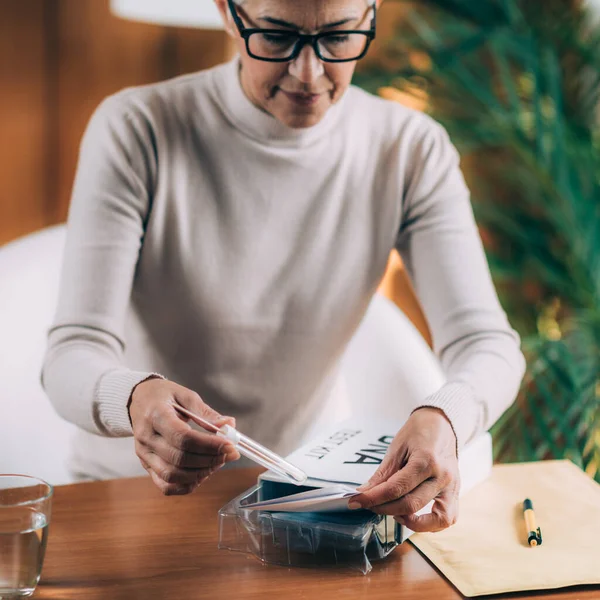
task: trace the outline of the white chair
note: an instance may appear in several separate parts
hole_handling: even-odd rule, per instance
[[[65,460],[75,427],[58,416],[48,400],[41,386],[40,375],[46,344],[46,335],[54,314],[58,292],[59,273],[65,238],[65,226],[57,226],[32,234],[0,248],[0,472],[34,475],[52,484],[70,483],[71,479],[65,465]]]
[[[42,389],[39,377],[46,344],[46,334],[53,317],[58,293],[59,274],[65,235],[65,226],[59,226],[38,232],[0,248],[0,467],[0,471],[36,475],[55,485],[71,481],[65,462],[75,427],[61,419],[54,411]],[[393,303],[382,296],[375,295],[366,315],[345,351],[341,363],[343,389],[334,394],[303,439],[308,440],[322,427],[356,414],[368,416],[374,411],[383,416],[407,417],[417,401],[427,396],[442,384],[443,376],[439,363],[415,327]]]
[[[340,367],[342,376],[330,396],[329,402],[316,417],[309,430],[304,433],[301,443],[305,443],[318,436],[321,430],[328,429],[331,424],[343,421],[351,417],[367,418],[377,415],[398,422],[405,421],[418,403],[442,386],[444,377],[440,364],[430,348],[414,325],[394,303],[380,294],[375,294],[363,319],[341,358]]]
[[[384,417],[399,417],[407,418],[418,403],[441,387],[445,379],[440,363],[415,326],[393,302],[377,293],[373,298],[365,316],[347,347],[342,359],[342,369],[347,392],[353,413],[369,415],[375,408]]]

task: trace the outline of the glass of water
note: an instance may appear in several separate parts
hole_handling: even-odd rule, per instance
[[[33,594],[40,578],[46,546],[51,512],[51,503],[53,492],[52,486],[36,478],[19,475],[0,475],[0,600],[30,597]]]

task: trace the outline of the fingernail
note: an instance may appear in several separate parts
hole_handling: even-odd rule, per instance
[[[225,454],[225,462],[230,462],[236,460],[240,457],[239,452],[234,447],[233,449]]]
[[[362,508],[361,504],[358,502],[352,501],[348,503],[348,508],[351,510],[357,510]]]

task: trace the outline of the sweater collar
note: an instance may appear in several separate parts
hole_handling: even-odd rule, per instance
[[[233,60],[214,70],[216,92],[221,106],[229,121],[237,128],[250,137],[261,142],[279,146],[304,146],[309,145],[321,139],[334,129],[341,119],[342,109],[346,95],[330,108],[322,120],[312,127],[299,129],[289,127],[253,104],[246,95],[242,87],[240,79],[240,63],[238,55]]]

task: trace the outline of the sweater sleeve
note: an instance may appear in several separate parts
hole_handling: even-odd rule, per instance
[[[470,202],[470,195],[459,167],[459,156],[443,128],[427,117],[428,128],[414,149],[411,172],[406,185],[402,219],[397,245],[425,314],[432,334],[434,350],[439,357],[446,377],[446,383],[437,391],[422,401],[419,405],[440,408],[449,419],[455,432],[459,449],[480,432],[488,429],[515,400],[525,369],[525,363],[518,334],[511,328],[496,295]]]
[[[124,436],[132,434],[127,407],[133,387],[153,374],[129,370],[121,363],[125,345],[124,328],[136,266],[143,242],[145,225],[149,212],[156,167],[153,139],[149,125],[139,114],[127,109],[123,98],[116,96],[105,101],[94,114],[83,137],[69,215],[57,311],[48,339],[48,345],[42,372],[42,383],[57,412],[65,419],[92,433],[108,436]]]

